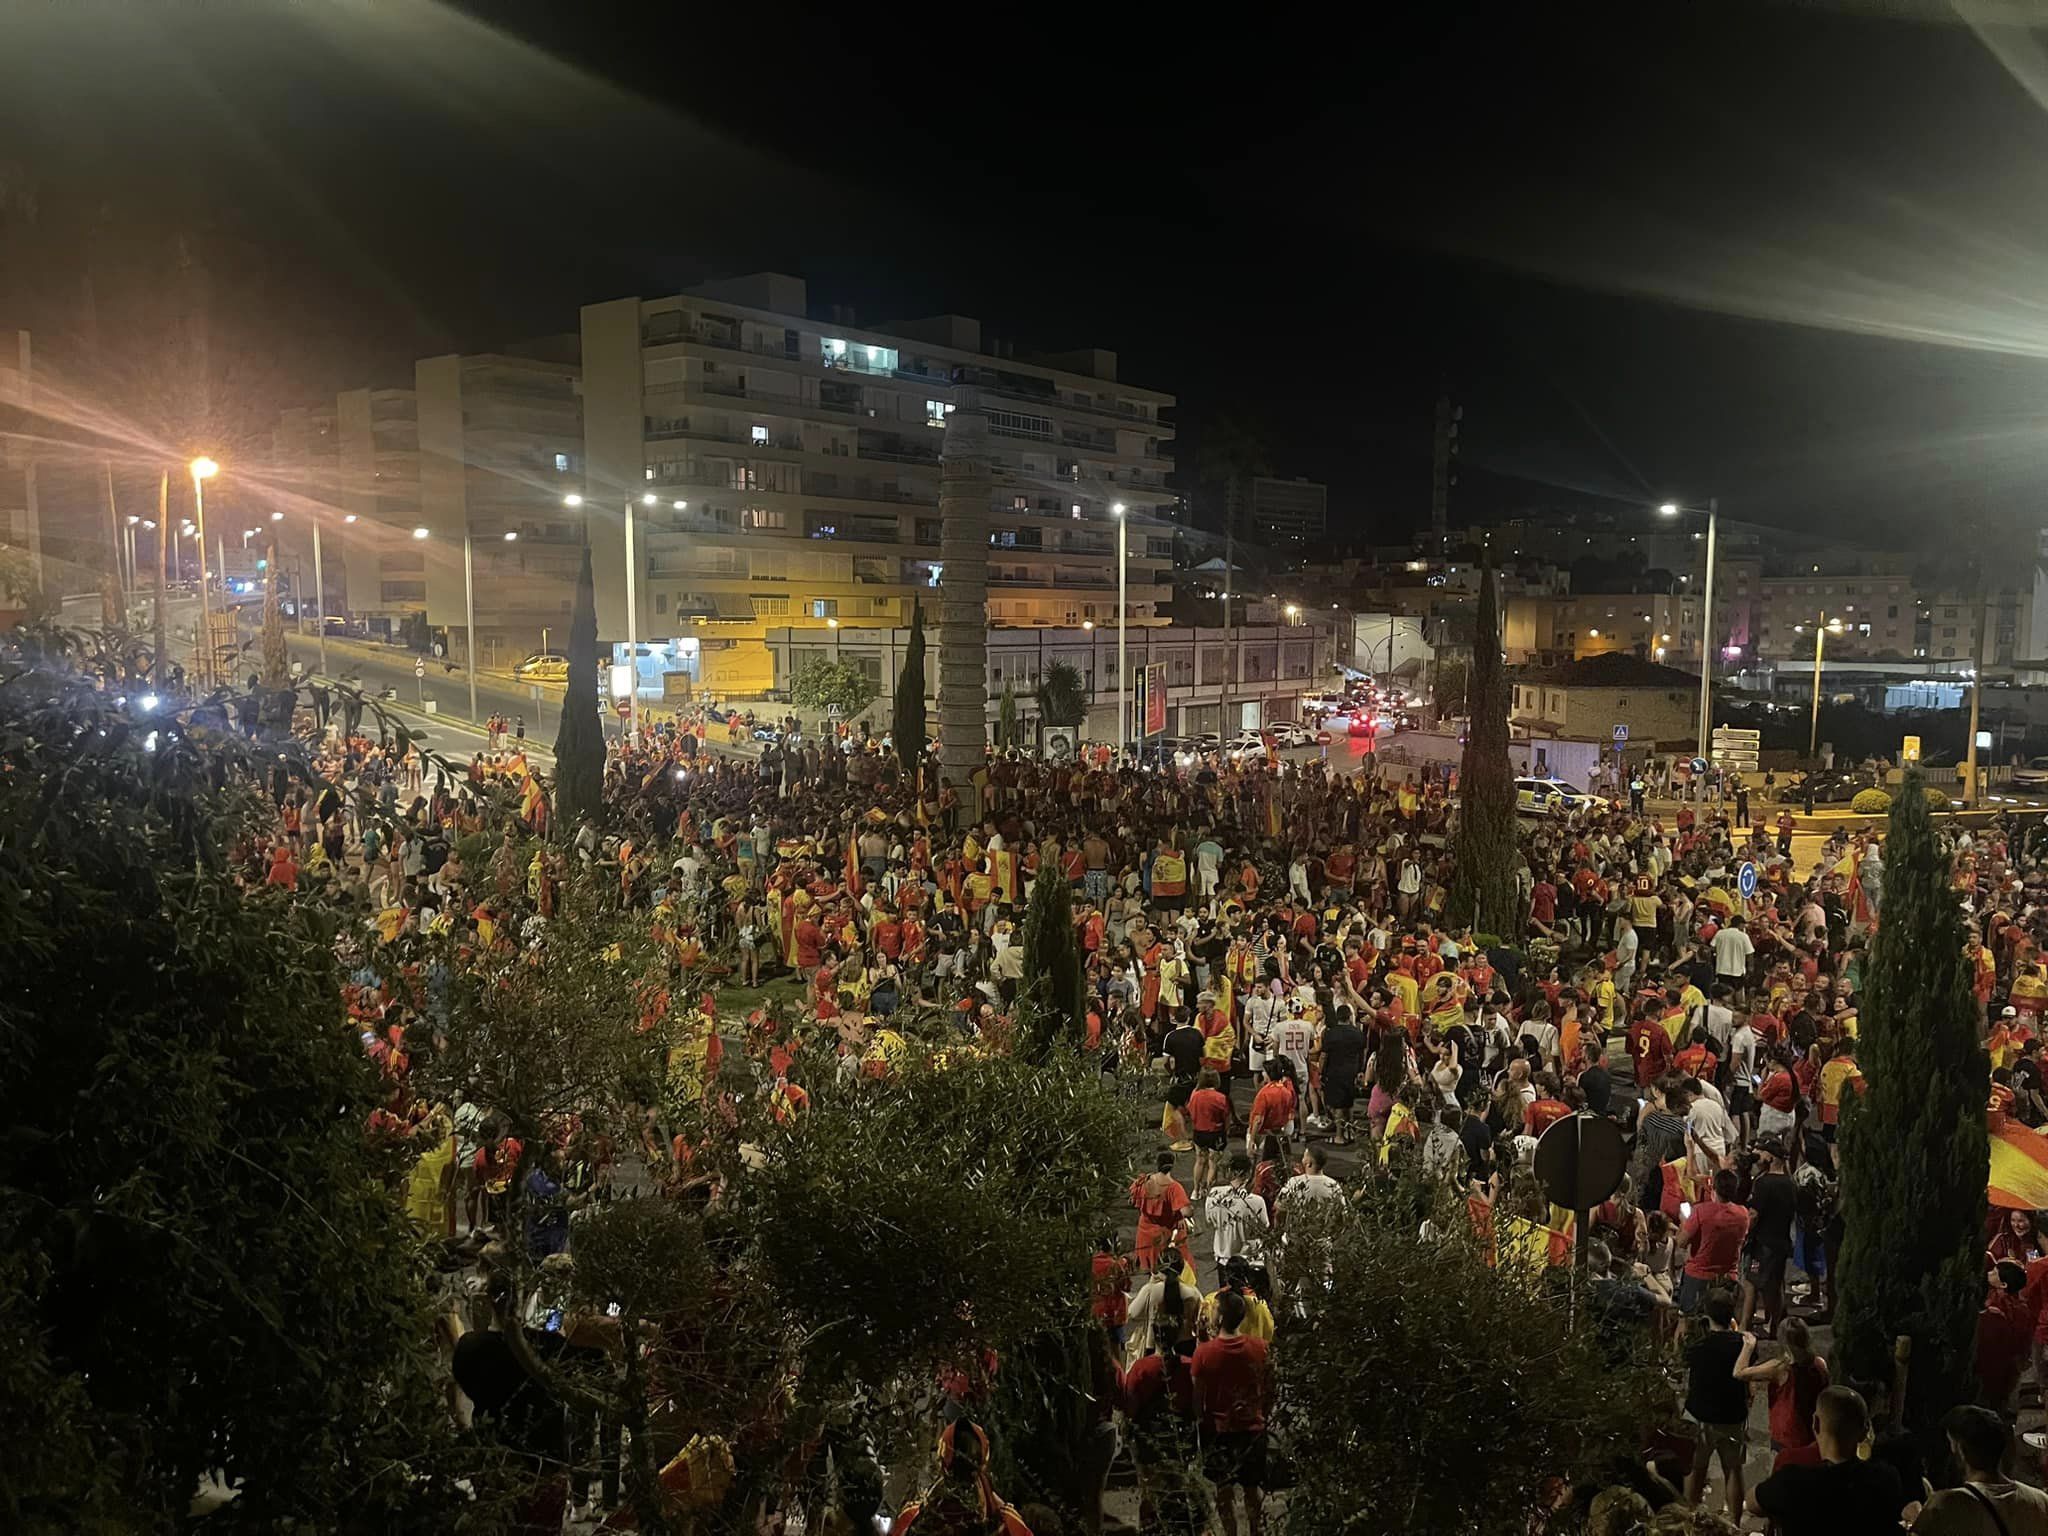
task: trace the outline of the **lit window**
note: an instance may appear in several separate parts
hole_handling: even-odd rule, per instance
[[[557,472],[567,472],[570,466],[569,455],[559,452],[554,455],[554,464]]]
[[[925,402],[927,426],[942,427],[945,422],[945,417],[953,412],[955,406],[938,400],[929,399]]]
[[[761,445],[768,444],[770,437],[769,429],[766,425],[756,424],[751,427],[751,439],[754,444]]]
[[[649,466],[644,469],[644,479],[648,481],[654,481],[656,472],[653,466]]]
[[[816,618],[835,617],[838,613],[838,601],[834,599],[817,599],[811,601],[808,606],[810,616]]]

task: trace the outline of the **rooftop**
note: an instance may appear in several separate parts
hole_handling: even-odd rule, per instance
[[[1580,660],[1548,666],[1531,666],[1510,670],[1514,682],[1550,684],[1563,687],[1676,689],[1697,686],[1697,674],[1655,663],[1625,652],[1612,652]]]

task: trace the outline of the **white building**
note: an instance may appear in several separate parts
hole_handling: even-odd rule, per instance
[[[601,638],[625,637],[625,505],[634,506],[636,636],[671,648],[707,687],[734,694],[771,683],[765,636],[772,630],[903,626],[916,596],[939,585],[938,452],[947,413],[969,388],[987,417],[996,463],[990,515],[989,618],[992,627],[1113,624],[1117,613],[1117,505],[1127,509],[1129,619],[1148,624],[1168,597],[1174,495],[1167,490],[1170,395],[1119,383],[1114,353],[1091,351],[1023,358],[984,348],[977,321],[953,315],[876,329],[810,320],[801,279],[761,273],[658,299],[623,298],[583,308],[584,474]]]

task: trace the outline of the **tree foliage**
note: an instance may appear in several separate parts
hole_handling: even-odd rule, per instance
[[[1474,657],[1467,689],[1470,716],[1458,783],[1460,806],[1457,833],[1453,841],[1455,865],[1447,909],[1451,922],[1506,936],[1519,930],[1519,899],[1515,882],[1516,832],[1513,772],[1508,753],[1508,686],[1502,661],[1496,575],[1490,564],[1484,570],[1476,611]]]
[[[567,645],[568,671],[555,751],[555,829],[563,839],[573,836],[580,817],[600,815],[605,749],[600,713],[594,585],[590,551],[586,541],[579,573]]]
[[[1017,745],[1018,735],[1017,703],[1013,687],[1006,681],[998,702],[998,715],[996,731],[996,746],[1005,749]]]
[[[1644,1423],[1656,1417],[1657,1376],[1644,1365],[1614,1362],[1585,1321],[1574,1331],[1562,1272],[1493,1265],[1455,1198],[1436,1209],[1433,1237],[1416,1236],[1429,1196],[1402,1180],[1356,1203],[1292,1215],[1276,1270],[1301,1313],[1288,1321],[1285,1347],[1274,1352],[1280,1398],[1306,1407],[1291,1419],[1292,1450],[1299,1482],[1287,1499],[1286,1528],[1306,1535],[1389,1536],[1420,1531],[1439,1536],[1490,1536],[1529,1529],[1538,1515],[1547,1478],[1577,1482],[1602,1478],[1615,1456],[1633,1449]]]
[[[1085,981],[1073,923],[1069,883],[1050,860],[1034,882],[1021,935],[1023,951],[1023,989],[1020,993],[1018,1051],[1027,1061],[1044,1061],[1058,1043],[1077,1048],[1084,1042],[1086,1026]]]
[[[1070,663],[1055,661],[1045,667],[1035,691],[1040,716],[1045,726],[1074,727],[1083,723],[1087,709],[1087,691],[1080,672]]]
[[[877,684],[854,662],[819,660],[812,661],[796,674],[790,685],[790,699],[798,709],[828,713],[835,707],[840,718],[850,720],[857,718],[872,704],[879,691]]]
[[[1979,1036],[1962,915],[1946,857],[1939,850],[1917,772],[1891,804],[1880,921],[1863,974],[1859,1058],[1868,1092],[1850,1100],[1839,1135],[1845,1236],[1838,1279],[1837,1352],[1855,1380],[1881,1380],[1896,1336],[1913,1336],[1907,1419],[1914,1428],[1930,1432],[1950,1406],[1969,1399],[1974,1331],[1982,1296],[1984,1224],[1989,1161],[1987,1124],[1988,1060]]]
[[[132,723],[111,698],[16,639],[0,689],[0,946],[9,980],[0,997],[0,1116],[10,1153],[0,1164],[1,1419],[31,1429],[0,1448],[0,1527],[22,1532],[175,1528],[206,1471],[218,1468],[238,1490],[223,1528],[400,1531],[461,1525],[449,1476],[452,1435],[434,1387],[415,1237],[383,1182],[384,1160],[362,1129],[383,1090],[342,1015],[330,906],[239,887],[220,869],[221,851],[270,818],[245,743],[187,731],[171,713]]]
[[[1084,1303],[1092,1238],[1120,1189],[1129,1151],[1129,1114],[1090,1063],[1063,1051],[1036,1065],[1014,1057],[955,1054],[911,1057],[886,1080],[843,1078],[824,1057],[809,1078],[813,1108],[770,1140],[767,1165],[737,1184],[735,1206],[763,1274],[814,1339],[814,1354],[860,1380],[878,1384],[967,1360],[983,1349],[1011,1350],[1042,1331],[1062,1296]]]
[[[925,754],[926,728],[926,646],[922,601],[914,598],[908,638],[894,696],[891,736],[896,754],[906,774],[914,777]]]

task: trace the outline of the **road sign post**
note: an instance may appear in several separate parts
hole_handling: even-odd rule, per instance
[[[416,657],[414,668],[420,707],[425,709],[424,690],[425,662],[423,657]]]
[[[1585,1110],[1550,1125],[1537,1144],[1532,1168],[1551,1202],[1574,1211],[1574,1270],[1585,1267],[1591,1212],[1620,1187],[1628,1155],[1620,1129],[1613,1121]]]

